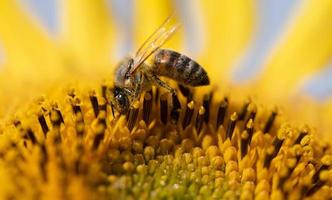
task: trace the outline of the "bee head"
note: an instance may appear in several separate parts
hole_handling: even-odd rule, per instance
[[[115,87],[111,89],[111,93],[109,98],[112,108],[114,108],[119,112],[122,114],[124,114],[128,112],[130,106],[130,102],[127,93],[124,88],[119,87]]]
[[[129,71],[133,68],[134,64],[134,59],[130,57],[127,57],[123,59],[116,65],[114,72],[114,76],[116,80],[115,81],[121,82],[125,80],[130,78],[130,74]]]

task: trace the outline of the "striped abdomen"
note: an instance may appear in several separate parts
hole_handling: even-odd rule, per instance
[[[201,86],[209,84],[209,79],[207,74],[205,70],[196,62],[190,58],[184,55],[171,50],[161,49],[155,55],[154,60],[153,73],[160,76],[164,76],[172,79],[178,82],[186,85],[195,86]]]

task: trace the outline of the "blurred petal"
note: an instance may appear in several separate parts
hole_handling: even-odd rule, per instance
[[[332,54],[332,28],[331,24],[332,14],[332,1],[328,0],[323,0],[319,1],[304,1],[299,14],[296,18],[291,28],[286,36],[267,61],[266,65],[266,69],[260,77],[258,84],[259,92],[265,96],[276,98],[287,97],[295,90],[298,85],[300,80],[324,67],[331,58]]]
[[[35,21],[32,21],[31,17],[23,11],[19,4],[15,1],[9,0],[2,0],[0,3],[0,40],[2,44],[6,58],[5,58],[7,66],[9,66],[9,71],[21,76],[21,78],[29,77],[29,79],[34,79],[30,75],[41,76],[48,75],[53,76],[57,74],[60,65],[60,58],[57,50],[52,42],[43,30],[38,25]]]
[[[63,69],[62,58],[58,50],[47,34],[28,13],[25,13],[18,3],[17,1],[7,0],[2,0],[0,3],[0,41],[4,52],[4,56],[1,68],[0,79],[0,98],[2,101],[2,105],[0,109],[0,115],[5,113],[14,108],[14,106],[27,101],[47,87],[53,82],[63,75]]]
[[[116,43],[114,49],[114,55],[116,60],[117,60],[121,59],[129,54],[133,49],[133,38],[134,34],[133,27],[134,1],[130,0],[111,0],[109,1],[111,9],[113,15],[111,16],[113,17],[116,28],[114,31],[116,32]]]
[[[87,69],[87,71],[92,69],[96,70],[106,66],[109,64],[111,56],[112,32],[112,28],[106,2],[105,0],[61,0],[60,5],[60,13],[62,33],[64,45],[64,49],[67,51],[70,67],[77,67],[76,71]]]
[[[176,7],[177,12],[179,16],[179,21],[182,23],[184,31],[184,53],[195,58],[201,54],[204,43],[203,15],[200,8],[200,0],[180,0],[182,1],[173,0],[174,4]]]
[[[243,50],[247,47],[250,37],[251,39],[254,24],[255,12],[255,0],[243,1],[239,0],[225,1],[219,1],[207,0],[205,1],[201,1],[201,6],[203,13],[205,28],[206,43],[201,60],[201,64],[208,69],[211,79],[215,82],[221,83],[221,81],[226,82],[230,81],[230,69],[233,65],[238,57],[243,53]]]
[[[317,101],[323,102],[327,100],[328,98],[332,98],[332,66],[331,64],[325,69],[324,69],[311,77],[311,78],[304,82],[304,85],[301,87],[300,92],[309,94],[312,97]]]
[[[25,6],[29,12],[29,14],[35,16],[48,31],[52,34],[54,34],[58,32],[58,1],[52,0],[41,0],[43,1],[37,0],[19,0],[19,2]]]
[[[274,1],[258,0],[257,3],[258,8],[257,12],[257,24],[255,28],[255,32],[253,40],[244,55],[240,62],[236,64],[234,71],[232,74],[232,80],[234,84],[246,84],[256,77],[258,72],[262,71],[263,65],[273,46],[278,40],[280,35],[285,32],[285,25],[289,24],[289,19],[292,15],[295,8],[299,5],[300,1],[296,0],[288,1],[290,0],[282,0]]]
[[[157,29],[167,17],[174,13],[174,8],[172,4],[172,1],[168,0],[161,0],[157,1],[153,0],[142,0],[138,1],[135,1],[135,13],[134,20],[135,24],[134,28],[136,48],[137,48]],[[163,47],[169,47],[178,49],[180,42],[181,33],[176,33]]]

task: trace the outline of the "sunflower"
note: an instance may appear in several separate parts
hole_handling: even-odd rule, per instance
[[[332,197],[332,147],[328,142],[332,103],[317,101],[298,89],[303,79],[315,73],[328,64],[332,54],[332,29],[329,25],[332,12],[332,2],[328,0],[302,2],[297,8],[297,12],[290,16],[291,20],[277,45],[266,50],[264,63],[251,62],[245,56],[255,51],[255,45],[265,33],[255,33],[255,28],[264,25],[258,13],[257,1],[158,1],[144,0],[129,3],[121,9],[124,4],[113,0],[109,7],[106,1],[72,0],[57,1],[60,9],[60,30],[56,37],[41,27],[37,20],[18,1],[4,0],[0,4],[0,39],[4,55],[0,74],[1,100],[0,117],[0,199],[7,199],[217,199],[328,199]],[[125,116],[111,110],[108,97],[113,78],[112,72],[120,57],[133,46],[138,46],[174,9],[178,9],[178,18],[185,26],[165,47],[183,49],[184,53],[194,56],[207,71],[211,80],[211,87],[192,89],[171,83],[177,91],[175,96],[155,87],[141,95],[140,101],[136,101]],[[253,69],[253,65],[263,65],[265,70],[256,74],[252,81],[248,81]],[[137,24],[127,19],[123,11],[134,13]],[[233,66],[237,66],[235,74],[239,74],[234,82],[231,71]]]

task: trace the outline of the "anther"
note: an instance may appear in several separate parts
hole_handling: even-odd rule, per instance
[[[64,123],[64,121],[61,113],[60,110],[56,109],[52,109],[50,113],[50,120],[54,128],[55,127],[58,127],[62,124],[60,123]]]
[[[104,138],[106,127],[107,127],[106,122],[106,113],[104,112],[100,112],[99,116],[98,116],[96,128],[96,133],[95,137],[93,141],[93,149],[97,149],[101,142]]]
[[[192,101],[188,103],[187,106],[185,114],[183,119],[182,124],[183,129],[184,129],[190,124],[194,111],[194,101]]]
[[[75,114],[80,113],[82,112],[80,106],[78,105],[74,105],[73,103],[72,107],[73,111]]]
[[[249,138],[248,133],[246,130],[242,133],[241,138],[241,158],[242,158],[247,154],[248,144],[248,136]]]
[[[218,129],[220,125],[222,125],[223,124],[227,109],[228,105],[228,102],[224,100],[222,101],[221,102],[218,109],[217,118],[216,128]]]
[[[64,123],[64,120],[62,114],[60,110],[56,109],[57,115],[58,113],[60,123]]]
[[[80,101],[79,99],[75,99],[75,102],[71,102],[71,105],[76,118],[75,119],[75,123],[76,121],[75,125],[76,131],[79,136],[83,136],[84,130],[84,120],[82,112],[80,105]]]
[[[294,170],[298,165],[299,159],[300,161],[300,156],[297,156],[296,159],[296,163],[290,167],[288,169],[287,175],[286,173],[284,176],[281,176],[279,182],[278,186],[280,189],[284,189],[282,188],[284,184],[290,177]]]
[[[97,117],[99,113],[99,109],[98,100],[95,94],[92,92],[92,94],[90,94],[90,100],[95,116],[96,117]]]
[[[249,115],[248,120],[246,121],[247,123],[250,119],[255,120],[256,115],[256,111],[252,111]]]
[[[243,158],[247,153],[249,144],[250,144],[253,134],[253,121],[254,120],[250,119],[246,126],[246,130],[245,128],[243,135],[241,137],[241,158]]]
[[[107,114],[107,100],[106,102],[105,98],[101,98],[101,102],[99,106],[99,110],[102,111],[106,112],[104,113]]]
[[[170,117],[171,117],[171,121],[173,124],[177,124],[178,121],[180,116],[181,106],[180,102],[176,94],[172,94],[172,107]]]
[[[101,89],[102,97],[105,99],[107,99],[107,94],[106,96],[107,90],[107,86],[105,85],[101,85]]]
[[[96,134],[94,139],[93,142],[93,148],[94,150],[98,148],[99,146],[99,145],[104,138],[104,133],[99,133],[97,134]]]
[[[213,97],[213,93],[208,93],[210,94],[205,94],[203,98],[203,107],[205,108],[204,121],[206,123],[210,122],[209,121],[210,113],[210,105]]]
[[[245,122],[245,127],[251,118],[254,122],[257,113],[257,109],[255,105],[251,104],[248,106],[248,111],[250,111],[249,115],[246,121]]]
[[[76,98],[74,97],[76,96],[75,89],[69,89],[68,93],[66,94],[71,98]]]
[[[284,141],[284,139],[280,139],[276,136],[272,144],[273,144],[274,148],[273,152],[269,154],[269,152],[266,156],[264,162],[264,166],[265,168],[269,168],[270,165],[272,160],[276,157],[279,152],[280,149]]]
[[[131,131],[134,127],[134,126],[136,123],[138,117],[139,109],[139,103],[137,100],[130,109],[128,119],[128,129]]]
[[[310,196],[317,192],[320,188],[326,184],[326,181],[322,181],[320,180],[312,186],[306,193],[306,196]]]
[[[254,123],[252,118],[251,120],[249,120],[247,124],[246,129],[248,133],[248,145],[250,145],[254,132]]]
[[[154,99],[156,104],[157,104],[159,99],[160,91],[158,87],[155,88]]]
[[[71,96],[70,101],[71,107],[72,105],[72,109],[74,113],[74,114],[81,113],[82,113],[81,106],[80,108],[80,103],[81,103],[79,98],[76,97],[75,99],[75,96]]]
[[[226,134],[226,140],[227,138],[231,139],[234,131],[238,116],[236,112],[235,112],[231,115],[230,119]]]
[[[107,126],[106,121],[106,117],[105,119],[106,116],[102,116],[98,118],[98,125],[101,125],[103,128],[103,132],[105,128],[106,129]],[[104,114],[105,115],[105,112],[103,112]]]
[[[38,120],[43,132],[45,137],[46,137],[46,135],[49,130],[49,129],[44,116],[43,114],[39,114],[38,116]]]
[[[238,120],[242,121],[243,120],[245,119],[248,109],[248,107],[250,103],[248,100],[247,103],[246,101],[242,108],[238,116]]]
[[[22,125],[20,120],[16,119],[13,121],[14,126],[17,128],[21,126]]]
[[[276,111],[273,111],[267,121],[264,128],[264,133],[268,133],[272,127],[274,121],[276,117],[277,113]]]
[[[143,119],[147,125],[149,122],[149,118],[151,113],[152,105],[152,92],[151,90],[147,92],[146,92],[144,96],[143,105]]]
[[[187,98],[187,102],[190,102],[193,98],[193,94],[191,90],[189,90],[191,89],[181,84],[178,85],[180,91],[184,97],[185,96]]]
[[[300,133],[296,140],[295,140],[294,144],[300,144],[301,141],[308,133],[306,130],[301,132]]]
[[[84,134],[84,122],[82,121],[78,121],[77,123],[76,121],[75,128],[78,136],[83,136]]]
[[[160,98],[160,117],[161,121],[165,124],[167,124],[168,116],[168,108],[167,93],[165,93],[161,95]]]
[[[205,115],[206,111],[204,107],[202,106],[201,106],[197,114],[196,120],[196,124],[195,126],[198,134],[199,133],[200,133],[201,130],[203,126],[203,122],[205,118]]]
[[[330,169],[329,168],[329,166],[324,164],[315,172],[315,173],[312,178],[312,182],[314,183],[318,182],[319,178],[319,175],[322,171]]]
[[[27,128],[26,134],[29,139],[30,139],[33,144],[36,144],[37,142],[37,140],[32,130],[29,128],[28,130]]]

